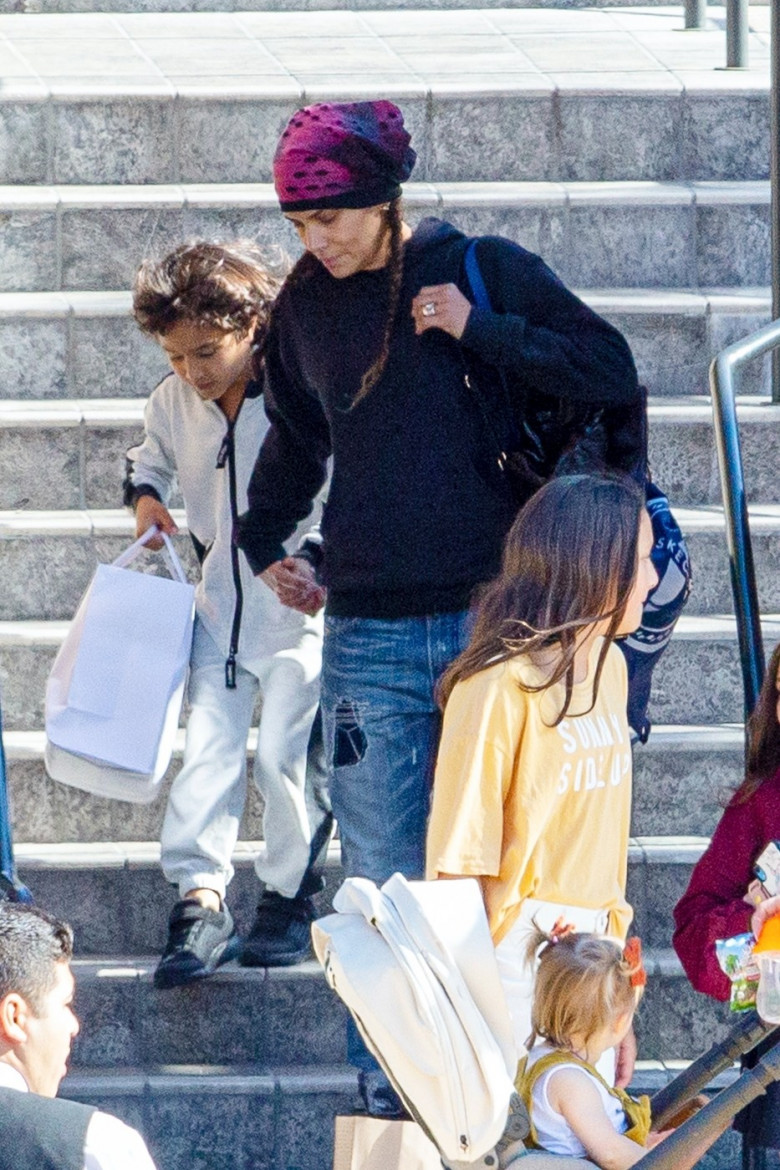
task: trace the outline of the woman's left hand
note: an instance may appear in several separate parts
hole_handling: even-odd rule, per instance
[[[472,307],[470,302],[453,283],[432,286],[423,286],[412,302],[412,314],[415,324],[415,331],[418,336],[429,329],[440,329],[458,340],[462,337]]]

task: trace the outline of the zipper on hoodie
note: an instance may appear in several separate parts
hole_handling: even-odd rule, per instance
[[[236,689],[236,664],[243,606],[243,590],[240,573],[239,552],[235,539],[236,528],[238,519],[235,449],[235,429],[243,402],[241,402],[233,419],[228,421],[228,425],[217,456],[216,469],[224,469],[227,465],[231,519],[231,568],[236,597],[230,639],[228,656],[225,663],[225,684],[228,689]]]

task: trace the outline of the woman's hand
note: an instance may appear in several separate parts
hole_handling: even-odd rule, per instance
[[[469,301],[453,283],[422,287],[412,302],[412,314],[415,324],[415,331],[418,336],[429,329],[440,329],[459,340],[463,335],[472,307]]]
[[[291,556],[272,564],[259,576],[271,588],[283,605],[313,617],[323,607],[325,600],[325,589],[317,583],[312,565],[304,559]]]
[[[176,535],[178,528],[167,508],[161,502],[151,495],[145,495],[138,498],[135,509],[136,523],[136,538],[140,538],[151,526],[156,525],[163,532],[170,536]],[[164,544],[161,536],[156,536],[147,543],[147,547],[152,550],[160,550]]]
[[[755,937],[758,938],[762,928],[768,919],[780,914],[780,894],[762,901],[753,914],[751,920],[751,929]]]
[[[637,1044],[633,1026],[631,1026],[625,1037],[616,1048],[615,1087],[626,1089],[632,1080],[637,1053]]]
[[[743,898],[744,902],[752,907],[757,907],[765,900],[767,896],[764,891],[762,883],[757,879],[750,883],[746,893]]]

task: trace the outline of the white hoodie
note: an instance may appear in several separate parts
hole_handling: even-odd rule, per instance
[[[225,458],[225,442],[231,427],[217,403],[204,401],[174,373],[169,375],[153,390],[145,410],[145,440],[127,453],[133,465],[129,480],[136,489],[146,484],[154,489],[167,507],[178,479],[191,535],[207,550],[196,594],[196,613],[210,634],[228,659],[236,612],[237,592],[234,576],[234,561],[239,572],[243,597],[236,660],[255,674],[260,660],[285,649],[293,650],[313,637],[321,637],[321,617],[311,618],[282,605],[265,583],[253,574],[242,551],[232,549],[233,518],[248,508],[247,489],[256,458],[269,426],[261,395],[245,397],[234,424],[235,499],[231,508],[230,457]],[[289,543],[294,548],[311,525],[311,516]]]

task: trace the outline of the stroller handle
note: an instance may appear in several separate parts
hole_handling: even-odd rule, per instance
[[[780,1046],[775,1046],[752,1069],[744,1071],[737,1081],[717,1094],[708,1104],[671,1134],[664,1141],[644,1155],[637,1164],[644,1170],[688,1170],[696,1164],[716,1138],[728,1128],[735,1114],[765,1092],[768,1085],[780,1078]],[[765,1034],[776,1029],[763,1029]]]
[[[768,1036],[779,1029],[763,1022],[754,1010],[744,1015],[723,1040],[715,1044],[652,1097],[651,1106],[654,1130],[664,1130],[666,1122],[682,1105],[702,1091],[713,1077],[730,1066]]]

